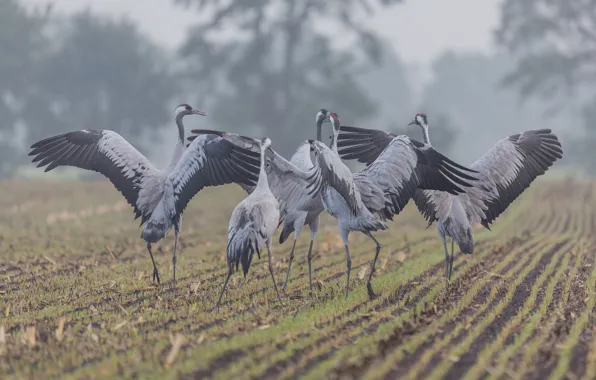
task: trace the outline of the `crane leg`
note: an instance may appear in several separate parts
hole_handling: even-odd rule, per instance
[[[309,246],[309,248],[307,256],[309,271],[309,285],[311,291],[312,289],[312,268],[311,264],[312,258],[312,251],[314,240],[311,240]]]
[[[309,285],[311,291],[312,289],[312,268],[311,264],[312,258],[312,250],[314,242],[315,239],[318,232],[320,218],[321,217],[317,216],[314,221],[309,224],[310,232],[311,232],[309,248],[307,256],[308,265],[309,269]]]
[[[351,267],[351,261],[349,249],[347,243],[343,246],[345,247],[346,259],[346,266],[347,276],[345,293],[345,297],[347,298],[349,290],[349,283]]]
[[[286,277],[282,290],[285,291],[289,277],[292,262],[294,258],[294,252],[296,244],[296,237],[293,242],[293,244],[290,253],[289,262]]]
[[[372,277],[374,272],[377,259],[381,249],[381,245],[375,237],[369,232],[364,232],[364,234],[370,238],[375,242],[376,246],[376,250],[374,258],[371,264],[369,276],[367,283],[367,287],[369,298],[374,298],[375,296],[371,283]]]
[[[151,243],[147,243],[147,248],[151,258],[153,265],[153,281],[157,281],[157,283],[160,283],[160,280],[158,270],[153,256],[151,247]]]
[[[448,276],[449,282],[451,279],[452,272],[454,260],[454,240],[452,237],[451,251],[451,255],[449,261],[449,271]]]
[[[441,238],[443,243],[445,254],[445,276],[448,283],[449,281],[449,260],[450,262],[449,256],[449,252],[448,250],[445,236],[441,234]]]
[[[273,271],[271,255],[270,243],[270,239],[268,239],[266,243],[267,248],[268,252],[268,263],[269,271],[271,275],[275,290],[276,291],[279,302],[283,305],[281,298],[275,279]]]
[[[228,282],[233,272],[233,263],[229,263],[229,268],[228,273],[224,282],[224,284],[221,292],[220,293],[216,306],[217,309],[219,309],[219,305],[220,307],[222,297],[226,290]]]
[[[173,285],[175,288],[176,282],[176,273],[177,253],[177,248],[179,237],[179,229],[177,225],[175,227],[175,237],[173,253],[172,261],[173,267]]]

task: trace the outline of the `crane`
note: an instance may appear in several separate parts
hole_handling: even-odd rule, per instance
[[[264,138],[260,141],[230,133],[207,130],[193,130],[192,132],[200,136],[204,134],[214,133],[220,137],[249,149],[259,148],[260,152],[260,167],[258,181],[255,187],[246,198],[239,203],[233,211],[229,222],[227,251],[228,271],[223,287],[217,302],[218,308],[228,282],[235,269],[241,264],[245,277],[248,272],[255,251],[259,255],[264,245],[268,248],[268,267],[279,301],[281,299],[274,276],[271,258],[271,239],[280,222],[280,210],[287,209],[287,203],[294,203],[301,198],[316,196],[323,186],[322,173],[315,168],[304,171],[292,165],[270,148],[272,141],[268,138]],[[280,202],[271,190],[270,183],[276,184],[277,188],[285,193]],[[254,143],[259,143],[257,148]],[[197,137],[191,136],[191,140]],[[309,190],[306,194],[303,190]]]
[[[309,287],[312,291],[312,249],[319,228],[320,214],[325,210],[320,193],[314,197],[307,196],[303,191],[300,198],[295,198],[293,202],[286,202],[286,207],[280,210],[280,226],[283,222],[283,227],[279,237],[279,244],[283,244],[292,232],[294,232],[293,243],[290,251],[288,267],[285,280],[281,290],[285,291],[289,278],[297,240],[303,226],[308,225],[311,233],[307,257],[309,272]],[[269,185],[278,202],[282,202],[287,199],[286,185],[284,181],[279,181],[280,173],[292,173],[286,169],[293,166],[304,171],[310,170],[313,166],[310,154],[310,144],[306,141],[299,145],[296,151],[290,159],[289,163],[276,153],[273,164],[276,170],[269,174]],[[325,121],[328,110],[322,109],[316,114],[317,138],[321,142],[321,126]],[[256,186],[240,185],[249,195]]]
[[[144,227],[141,236],[145,240],[153,265],[153,281],[160,283],[159,273],[152,253],[152,244],[164,238],[171,228],[174,227],[175,237],[172,261],[173,265],[173,285],[176,280],[176,253],[183,211],[194,195],[206,186],[215,186],[236,182],[250,185],[255,183],[258,177],[259,163],[259,155],[253,151],[237,146],[226,140],[214,135],[203,135],[185,148],[183,118],[188,115],[197,115],[206,116],[205,112],[195,109],[187,104],[179,104],[174,111],[174,117],[178,130],[178,138],[169,164],[162,170],[156,169],[145,156],[137,150],[119,134],[110,130],[80,130],[58,135],[44,139],[33,144],[28,156],[34,156],[33,162],[39,162],[38,167],[45,167],[46,172],[60,166],[72,166],[98,172],[107,177],[122,194],[134,209],[136,219],[141,217],[141,223]]]
[[[451,277],[454,259],[454,243],[456,241],[462,253],[471,255],[474,250],[474,240],[471,225],[478,223],[490,230],[489,225],[539,176],[543,174],[558,159],[562,158],[562,149],[557,137],[550,129],[541,129],[528,131],[508,136],[500,140],[487,152],[469,166],[478,172],[478,181],[464,193],[455,195],[441,191],[425,190],[417,190],[413,198],[419,210],[430,224],[436,221],[436,227],[443,244],[446,266],[445,275],[448,282]],[[391,142],[397,135],[383,131],[341,126],[342,132],[339,138],[340,154],[344,159],[357,159],[361,162],[370,165],[389,148]],[[409,124],[421,127],[425,144],[430,145],[429,127],[427,115],[419,112]],[[451,255],[449,255],[446,237],[451,237]]]
[[[310,239],[307,257],[309,277],[309,287],[312,291],[312,253],[313,245],[319,229],[320,215],[324,210],[322,199],[320,193],[313,197],[307,196],[306,192],[301,192],[301,196],[295,203],[287,205],[282,212],[280,223],[283,223],[283,227],[279,237],[279,243],[283,244],[292,232],[294,232],[293,241],[290,253],[288,267],[285,280],[282,289],[285,290],[289,278],[292,262],[294,258],[294,252],[297,240],[303,226],[308,225],[310,230]],[[289,162],[299,169],[304,170],[309,170],[314,166],[310,156],[310,144],[306,141],[299,145],[297,150],[291,158]],[[281,200],[285,196],[284,191],[284,184],[279,181],[271,183],[273,193],[277,195]]]
[[[375,255],[371,263],[367,286],[369,297],[375,297],[371,281],[377,259],[382,246],[371,232],[386,229],[385,219],[391,219],[402,210],[418,188],[443,190],[455,194],[464,192],[460,186],[467,187],[476,178],[464,172],[475,172],[452,161],[429,146],[404,136],[398,136],[391,141],[388,147],[372,164],[355,174],[342,162],[338,153],[338,137],[340,129],[340,122],[337,113],[328,113],[325,118],[332,123],[333,129],[331,148],[319,141],[309,140],[314,150],[316,161],[322,173],[331,186],[324,187],[323,202],[326,211],[338,220],[339,233],[344,244],[346,259],[347,278],[345,295],[348,296],[351,261],[348,243],[348,234],[353,231],[362,232],[376,244]],[[344,195],[339,197],[338,188]]]
[[[308,254],[309,274],[309,284],[312,289],[312,277],[311,256],[313,241],[317,231],[319,216],[323,209],[320,191],[313,191],[312,179],[316,181],[318,189],[327,184],[317,171],[310,158],[310,144],[307,140],[299,145],[292,162],[287,160],[270,147],[265,152],[267,160],[265,168],[268,187],[276,199],[279,205],[279,225],[284,224],[283,230],[280,235],[281,242],[295,229],[295,240],[303,225],[309,224],[311,231],[311,241]],[[203,134],[215,134],[230,141],[236,145],[256,151],[261,149],[253,138],[241,136],[233,133],[201,129],[191,131],[194,135],[188,137],[189,142]],[[239,184],[251,196],[258,186]],[[286,279],[285,286],[290,269],[289,265]]]

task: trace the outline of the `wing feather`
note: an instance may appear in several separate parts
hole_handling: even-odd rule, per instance
[[[116,132],[108,130],[80,130],[51,137],[38,141],[31,146],[30,156],[34,156],[31,162],[38,162],[38,167],[45,167],[46,172],[61,166],[72,166],[101,173],[108,178],[123,195],[129,204],[133,206],[136,217],[143,216],[143,221],[149,216],[152,210],[146,204],[139,204],[139,194],[143,182],[156,177],[157,171],[145,156],[144,156]]]
[[[268,165],[266,169],[269,187],[279,204],[280,216],[280,224],[289,211],[308,207],[308,202],[312,202],[317,196],[322,187],[321,171],[316,167],[308,170],[303,170],[285,159],[271,148],[267,150]],[[251,138],[231,133],[208,130],[192,130],[196,134],[210,133],[215,134],[243,149],[233,153],[241,159],[238,166],[246,170],[250,169],[246,167],[247,151],[260,156],[260,147],[259,142]],[[247,193],[251,194],[255,187],[256,183],[237,182]],[[200,135],[189,136],[188,140],[193,141]]]
[[[326,186],[330,186],[338,192],[347,203],[353,215],[356,215],[360,200],[360,195],[354,181],[352,173],[348,167],[342,162],[339,156],[323,143],[319,141],[309,140],[309,142],[314,149],[317,165],[320,171],[322,180]]]
[[[194,196],[205,187],[222,185],[232,183],[240,183],[253,186],[257,181],[260,164],[260,153],[237,145],[215,134],[204,134],[194,137],[173,171],[168,176],[168,180],[172,184],[175,202],[175,212],[181,214]]]
[[[385,197],[385,206],[382,210],[378,210],[371,200],[363,196],[363,200],[368,208],[389,218],[393,215],[398,214],[415,195],[418,189],[441,190],[453,194],[458,194],[464,192],[463,188],[472,186],[476,178],[455,167],[460,165],[453,162],[429,146],[404,136],[397,136],[389,143],[376,159],[361,171],[353,175],[361,193],[363,193],[363,186],[376,187]],[[469,168],[465,170],[472,172]]]
[[[311,203],[316,201],[323,184],[322,175],[320,170],[316,165],[308,170],[302,170],[295,165],[288,161],[276,152],[270,149],[268,153],[270,166],[268,169],[268,180],[270,189],[279,203],[280,215],[280,223],[284,220],[286,215],[293,210],[308,210]]]
[[[347,126],[341,126],[337,144],[340,157],[344,159],[356,159],[360,162],[368,165],[375,161],[379,156],[397,135],[379,130],[369,129]]]
[[[515,134],[499,140],[489,151],[470,166],[479,172],[479,186],[486,194],[478,193],[469,195],[476,201],[480,200],[486,209],[483,216],[478,210],[478,206],[467,205],[468,213],[471,214],[472,222],[478,222],[487,228],[537,177],[543,174],[553,165],[555,161],[562,158],[563,153],[561,145],[556,135],[552,134],[550,129],[528,130],[520,134]]]

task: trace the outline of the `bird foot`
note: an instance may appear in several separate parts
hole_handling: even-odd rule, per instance
[[[375,294],[371,284],[372,283],[368,282],[367,285],[368,294],[370,299],[372,299],[376,298],[376,294]]]
[[[154,268],[153,277],[153,282],[157,281],[158,284],[160,284],[160,279],[159,274],[157,268]]]

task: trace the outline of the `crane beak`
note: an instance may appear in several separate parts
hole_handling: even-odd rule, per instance
[[[412,120],[409,124],[408,122],[408,126],[412,125],[416,125],[417,123],[415,119],[413,122]]]
[[[195,109],[193,109],[192,112],[192,114],[203,116],[207,116],[207,113],[206,112]]]

